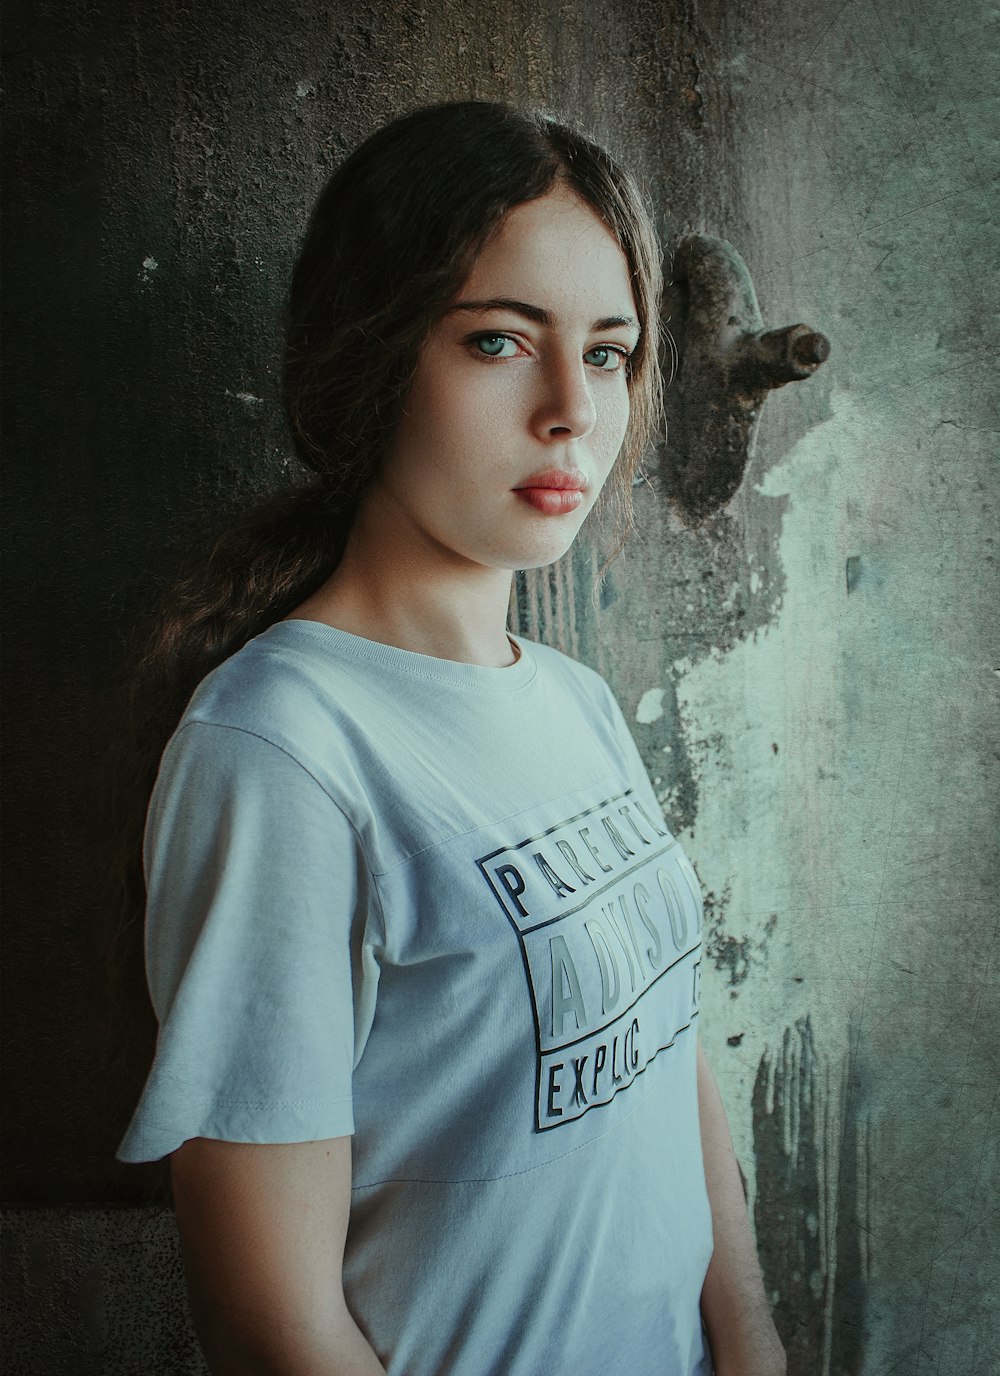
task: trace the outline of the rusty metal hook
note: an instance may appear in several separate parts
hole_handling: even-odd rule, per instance
[[[810,377],[829,355],[830,345],[825,336],[802,323],[766,331],[754,288],[745,263],[729,242],[703,235],[689,235],[677,242],[673,252],[672,273],[663,299],[663,320],[676,352],[678,366],[666,392],[667,433],[665,475],[668,491],[689,521],[696,524],[725,504],[737,490],[753,452],[761,408],[769,390]]]

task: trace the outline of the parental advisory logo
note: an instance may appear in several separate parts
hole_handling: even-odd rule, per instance
[[[611,1101],[690,1025],[698,1010],[702,904],[697,877],[679,845],[630,789],[475,861],[520,940],[538,1042],[535,1125],[539,1132],[557,1127]]]

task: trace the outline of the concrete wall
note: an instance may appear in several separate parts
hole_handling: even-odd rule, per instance
[[[823,11],[775,0],[716,3],[441,4],[143,3],[106,14],[82,3],[8,5],[8,166],[19,178],[17,213],[8,215],[9,513],[7,886],[8,1035],[6,1349],[19,1373],[197,1372],[169,1213],[141,1205],[162,1190],[162,1174],[112,1165],[123,1088],[101,1080],[101,983],[92,933],[106,841],[91,824],[106,684],[133,621],[185,549],[288,466],[275,387],[278,308],[297,233],[332,160],[388,116],[433,99],[492,96],[564,110],[628,152],[651,186],[665,239],[692,228],[731,239],[748,261],[769,326],[805,321],[828,334],[834,353],[815,378],[769,399],[749,476],[726,512],[692,530],[667,505],[660,458],[636,493],[641,534],[591,607],[598,531],[556,570],[522,580],[520,626],[594,663],[614,684],[663,801],[708,893],[702,1033],[718,1073],[745,1172],[767,1279],[794,1373],[968,1376],[986,1372],[996,1345],[997,1050],[994,759],[997,432],[997,15],[987,0],[865,0]]]

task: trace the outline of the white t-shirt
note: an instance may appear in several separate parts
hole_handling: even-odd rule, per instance
[[[353,1135],[353,1202],[343,1270],[348,1305],[392,1376],[699,1376],[711,1370],[698,1304],[713,1241],[700,1147],[695,1061],[702,906],[695,872],[668,830],[619,707],[600,676],[552,648],[514,637],[521,658],[502,670],[438,659],[379,644],[315,622],[290,620],[271,626],[202,682],[165,751],[146,826],[147,970],[160,1031],[151,1075],[118,1155],[124,1161],[159,1159],[193,1136],[267,1144]]]

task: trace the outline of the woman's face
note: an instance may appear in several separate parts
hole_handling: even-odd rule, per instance
[[[413,539],[451,564],[511,570],[546,565],[566,552],[596,499],[619,453],[630,414],[624,362],[640,336],[627,263],[613,235],[590,207],[569,190],[559,186],[545,196],[514,208],[477,259],[469,277],[423,347],[398,431],[367,499],[391,525],[395,549]]]

